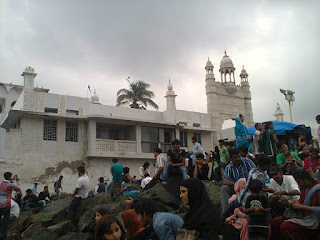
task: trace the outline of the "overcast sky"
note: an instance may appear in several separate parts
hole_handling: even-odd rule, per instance
[[[165,111],[165,96],[168,80],[170,78],[177,96],[177,109],[206,112],[205,77],[205,66],[208,56],[213,63],[215,78],[220,81],[219,67],[225,49],[235,65],[236,82],[240,81],[239,76],[242,66],[247,70],[251,87],[254,121],[273,120],[276,103],[280,104],[285,114],[285,121],[289,120],[288,105],[278,88],[290,89],[294,91],[296,100],[293,107],[293,118],[295,123],[302,123],[316,127],[315,116],[320,113],[319,98],[320,78],[320,1],[315,0],[305,1],[211,1],[154,1],[150,0],[140,1],[91,1],[87,0],[61,1],[15,1],[5,0],[0,3],[1,24],[0,45],[0,59],[1,63],[0,82],[23,84],[21,74],[26,66],[32,66],[38,74],[35,81],[36,86],[48,88],[54,93],[86,97],[88,84],[95,88],[102,104],[115,105],[117,90],[127,87],[126,76],[133,80],[141,80],[149,83],[156,96],[154,100],[160,107],[159,111]]]

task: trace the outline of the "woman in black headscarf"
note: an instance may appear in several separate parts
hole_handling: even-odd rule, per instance
[[[208,195],[204,185],[200,179],[194,178],[184,180],[180,187],[180,197],[185,204],[190,206],[189,212],[185,215],[183,228],[189,230],[195,230],[199,232],[201,240],[213,240],[218,239],[217,234],[219,231],[220,226],[219,215],[215,207],[211,201]]]

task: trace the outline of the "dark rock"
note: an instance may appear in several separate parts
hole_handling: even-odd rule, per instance
[[[37,213],[39,214],[32,215],[32,211],[24,211],[26,212],[22,212],[18,219],[13,222],[11,223],[13,224],[9,224],[9,231],[12,230],[18,230],[21,232],[25,231],[31,224],[36,222],[40,219],[40,215],[42,215],[42,213]]]
[[[117,199],[121,194],[121,183],[119,182],[113,182],[109,190],[111,196],[113,200]]]
[[[20,240],[21,239],[20,234],[21,233],[17,230],[12,232],[11,232],[8,234],[6,239],[9,240]]]
[[[183,181],[183,179],[181,175],[174,175],[170,176],[167,183],[166,190],[174,197],[180,201],[180,186]]]
[[[57,240],[76,240],[74,239],[79,240],[87,240],[87,239],[89,235],[89,233],[75,232],[71,232],[61,237],[57,238]]]
[[[67,209],[72,199],[70,196],[69,198],[61,199],[57,201],[55,201],[47,205],[45,209],[43,210],[42,217],[40,221],[42,225],[42,226],[47,227],[51,225],[56,224],[60,222],[65,221],[67,213]]]
[[[47,228],[50,230],[54,232],[60,234],[58,235],[62,236],[66,234],[69,233],[73,226],[73,225],[72,221],[68,220],[63,222],[62,222],[55,225],[53,225]]]
[[[40,229],[33,234],[31,238],[33,240],[56,240],[59,236],[59,234],[52,231],[47,228],[42,228]]]
[[[145,198],[147,198],[164,203],[165,205],[170,207],[171,208],[176,209],[179,207],[180,203],[180,201],[172,196],[161,184],[158,184],[156,185],[150,189],[143,192],[138,195],[137,200]]]
[[[229,224],[225,222],[221,225],[221,231],[224,240],[240,240],[240,231],[234,228],[233,225]]]
[[[82,201],[82,206],[84,210],[87,210],[91,208],[96,205],[101,204],[108,204],[113,202],[112,198],[111,198],[110,194],[106,193],[99,193],[94,196],[95,197],[89,198],[88,198]]]
[[[30,238],[33,234],[34,233],[40,229],[42,228],[40,223],[34,223],[30,225],[26,230],[22,232],[21,237],[23,239]]]
[[[220,206],[220,187],[219,187],[212,182],[203,182],[206,188],[208,194],[213,203],[217,206]]]

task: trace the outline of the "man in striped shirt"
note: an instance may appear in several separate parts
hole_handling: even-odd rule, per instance
[[[16,175],[14,179],[17,181],[17,185],[13,184],[12,181],[12,173],[10,172],[5,172],[4,175],[5,180],[1,182],[0,183],[0,220],[2,217],[1,224],[2,226],[0,240],[5,239],[6,239],[9,221],[11,205],[11,198],[12,190],[19,191],[20,191],[19,183],[19,179]]]
[[[230,161],[230,163],[226,166],[223,179],[223,186],[221,186],[220,193],[220,200],[222,211],[223,212],[227,206],[229,198],[235,193],[234,190],[234,185],[240,178],[244,178],[247,179],[248,175],[248,174],[251,169],[256,167],[254,163],[249,159],[245,158],[241,158],[239,150],[236,148],[231,148],[233,149],[229,149]]]

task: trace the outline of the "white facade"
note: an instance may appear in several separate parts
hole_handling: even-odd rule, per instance
[[[64,175],[63,186],[65,192],[72,192],[75,186],[77,177],[76,169],[80,164],[85,164],[92,186],[96,185],[98,178],[103,176],[107,179],[111,179],[110,168],[112,158],[117,158],[122,165],[130,168],[131,175],[139,175],[138,171],[145,161],[154,162],[153,151],[154,147],[160,147],[164,152],[171,148],[171,141],[177,138],[181,140],[183,149],[192,149],[191,137],[195,136],[199,138],[205,151],[208,152],[214,148],[221,133],[222,118],[234,118],[235,114],[242,113],[249,116],[248,123],[252,120],[251,99],[244,98],[250,96],[249,85],[235,86],[237,92],[230,94],[227,89],[228,85],[216,82],[213,76],[213,72],[207,73],[208,114],[204,113],[176,110],[175,99],[176,95],[170,82],[166,95],[167,109],[163,112],[103,105],[99,103],[99,96],[95,93],[91,100],[84,98],[49,93],[48,89],[33,88],[36,75],[33,69],[29,67],[23,72],[24,86],[20,86],[9,84],[0,84],[0,102],[2,106],[0,136],[1,141],[0,150],[1,175],[8,170],[19,176],[22,182],[23,189],[31,188],[33,182],[39,182],[41,187],[47,185],[52,188],[59,175]],[[229,101],[240,100],[232,103],[220,101],[224,99]],[[243,111],[237,112],[237,107]],[[10,104],[15,101],[13,108]],[[241,104],[248,104],[244,108]],[[234,109],[228,106],[234,105]],[[219,106],[215,103],[224,105]]]

